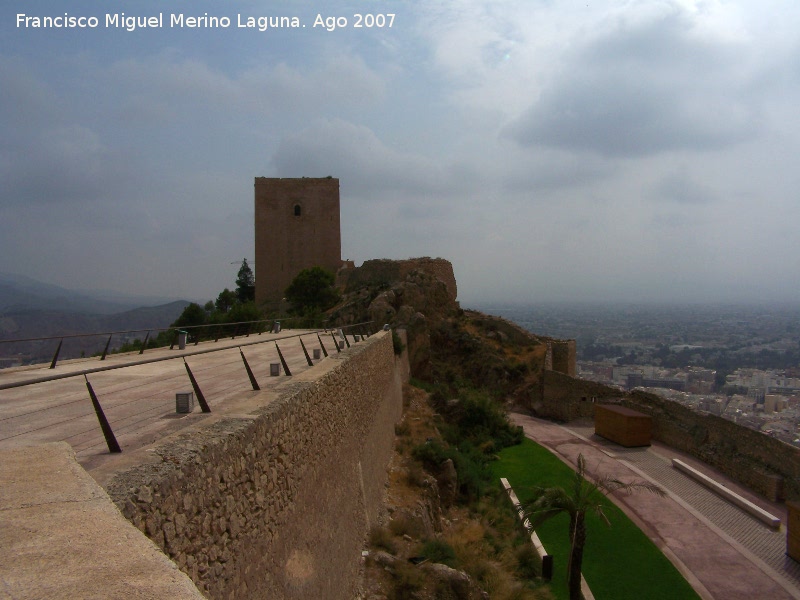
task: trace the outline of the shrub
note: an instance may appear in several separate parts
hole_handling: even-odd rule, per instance
[[[486,445],[492,451],[519,444],[525,438],[521,428],[511,424],[502,405],[491,398],[487,392],[475,390],[462,390],[458,402],[447,405],[447,412],[446,419],[458,428],[457,436],[469,439],[473,444],[482,445],[489,441],[493,442],[492,446]]]
[[[430,393],[433,391],[434,387],[431,383],[424,381],[418,379],[414,377],[410,377],[409,382],[410,385],[417,387],[426,391]]]
[[[370,529],[369,536],[369,543],[371,547],[383,549],[392,554],[397,553],[397,547],[391,533],[385,528],[378,526],[374,526]]]
[[[415,459],[420,461],[429,472],[436,474],[441,473],[441,466],[448,458],[453,461],[458,479],[459,498],[463,501],[469,501],[479,498],[491,481],[491,474],[488,468],[488,458],[468,443],[464,442],[460,447],[446,446],[437,440],[433,440],[427,443],[416,446],[412,451],[412,455]]]
[[[426,558],[431,562],[441,563],[453,568],[457,568],[456,554],[452,546],[444,540],[437,538],[432,538],[425,541],[421,548],[419,549],[418,554]]]
[[[453,458],[454,454],[450,449],[446,447],[438,440],[433,440],[417,446],[412,450],[412,455],[416,460],[420,461],[427,470],[435,474],[439,472],[443,462],[449,458]]]
[[[394,353],[399,356],[404,352],[405,346],[402,341],[400,337],[396,332],[397,331],[392,330],[392,338]]]
[[[417,487],[425,487],[425,483],[426,475],[424,471],[417,463],[412,463],[408,468],[406,477],[408,484]]]
[[[540,565],[541,561],[532,544],[526,543],[521,545],[515,550],[516,566],[516,571],[520,577],[527,579],[535,579],[540,569]]]
[[[425,581],[424,574],[415,567],[406,562],[398,561],[395,566],[393,573],[393,586],[388,595],[390,600],[413,600],[416,596],[416,592],[422,588]]]
[[[396,513],[389,524],[389,528],[393,535],[399,536],[408,535],[415,538],[420,537],[424,532],[424,527],[421,520],[405,513]]]

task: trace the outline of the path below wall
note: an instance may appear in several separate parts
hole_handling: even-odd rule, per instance
[[[776,545],[785,547],[785,526],[777,533],[735,507],[719,506],[723,501],[686,476],[669,466],[670,455],[699,466],[695,460],[661,445],[645,448],[628,449],[594,436],[593,426],[583,424],[562,426],[524,415],[512,414],[513,422],[522,426],[527,437],[548,448],[570,465],[576,466],[578,454],[584,454],[590,473],[594,473],[599,464],[602,474],[627,481],[645,478],[668,490],[669,496],[664,498],[651,494],[636,494],[614,497],[614,501],[634,519],[675,564],[702,597],[730,600],[752,600],[759,597],[777,600],[800,599],[800,582],[798,565],[779,551],[779,564],[758,555],[759,548],[767,544],[772,557]],[[716,519],[708,511],[720,513],[733,511],[737,513],[725,519]],[[769,504],[770,513],[781,514],[779,505]],[[727,486],[747,494],[728,479],[723,479]]]

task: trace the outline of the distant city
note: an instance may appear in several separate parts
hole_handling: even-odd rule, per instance
[[[537,334],[554,337],[577,339],[578,377],[625,389],[643,389],[697,410],[714,414],[800,447],[800,306],[690,305],[537,305],[484,305],[475,307],[485,312],[502,316]]]

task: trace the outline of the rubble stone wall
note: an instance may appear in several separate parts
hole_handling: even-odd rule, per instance
[[[595,403],[617,403],[652,417],[652,438],[676,449],[691,454],[770,500],[800,499],[800,449],[718,416],[693,410],[687,406],[644,392],[627,393],[601,384],[571,378],[556,372],[544,372],[544,386],[538,391],[530,390],[529,407],[537,416],[564,421],[593,417]]]
[[[420,257],[401,260],[379,259],[366,260],[360,267],[346,272],[347,277],[339,282],[348,292],[364,287],[380,288],[405,279],[412,272],[416,270],[422,271],[437,278],[445,284],[450,300],[455,301],[457,297],[457,285],[452,264],[448,261],[441,258]],[[346,273],[340,272],[340,277]]]
[[[381,332],[333,357],[327,371],[312,380],[292,382],[252,414],[222,418],[209,427],[181,436],[156,449],[163,461],[136,466],[116,476],[106,488],[125,516],[143,531],[211,598],[353,599],[358,581],[361,549],[370,525],[376,521],[382,501],[394,436],[394,426],[402,414],[402,383],[408,367],[394,354],[390,332]]]

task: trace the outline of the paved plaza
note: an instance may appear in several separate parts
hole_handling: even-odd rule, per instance
[[[148,350],[144,353],[110,354],[101,362],[98,357],[62,361],[52,370],[48,364],[0,370],[0,450],[64,440],[73,447],[80,462],[87,468],[110,453],[86,384],[88,379],[123,453],[152,443],[172,432],[194,425],[219,411],[229,409],[235,402],[255,395],[242,353],[260,390],[268,390],[288,380],[278,352],[278,348],[294,379],[310,369],[301,340],[314,366],[327,359],[324,354],[338,354],[334,340],[329,332],[310,330],[286,330],[278,334],[263,334],[188,345],[184,350],[164,348]],[[184,361],[188,365],[212,413],[202,413],[196,393],[194,410],[188,415],[176,412],[176,393],[194,392]],[[356,343],[352,335],[348,335],[348,344]],[[271,375],[279,364],[279,376]],[[10,387],[21,383],[29,383],[20,387]]]
[[[0,370],[0,449],[17,448],[55,441],[69,442],[84,468],[101,470],[115,455],[110,454],[85,382],[89,381],[123,452],[121,458],[170,434],[227,414],[246,413],[249,400],[256,395],[242,358],[243,353],[259,387],[268,392],[278,386],[314,376],[314,367],[328,359],[322,350],[335,357],[337,351],[330,333],[313,331],[285,331],[280,334],[265,334],[186,346],[185,350],[162,348],[139,353],[109,355],[103,362],[97,358],[62,361],[53,370],[47,365]],[[786,510],[783,504],[768,502],[692,458],[658,443],[646,448],[624,448],[595,435],[592,423],[575,423],[563,426],[515,413],[512,418],[524,428],[526,435],[574,466],[580,453],[586,457],[589,470],[624,479],[647,478],[669,491],[665,499],[648,493],[616,497],[617,504],[655,541],[705,599],[739,600],[800,598],[800,565],[785,555],[786,537],[785,524],[778,531],[770,528],[670,466],[672,458],[681,459],[786,522]],[[184,362],[188,364],[211,411],[204,414],[197,404],[191,414],[176,413],[176,394],[193,390]],[[288,378],[282,365],[278,376],[271,375],[280,360],[278,347],[293,377]],[[310,367],[300,339],[311,359]]]
[[[645,448],[625,448],[597,436],[591,423],[561,425],[515,413],[512,419],[524,428],[526,436],[548,448],[574,468],[579,454],[583,454],[591,471],[627,480],[646,478],[667,490],[669,496],[662,498],[651,494],[615,495],[614,500],[661,548],[704,598],[739,600],[800,598],[800,565],[786,556],[786,509],[782,504],[768,502],[691,457],[657,443]],[[779,530],[773,530],[672,467],[671,458],[679,458],[782,520],[783,524]]]

